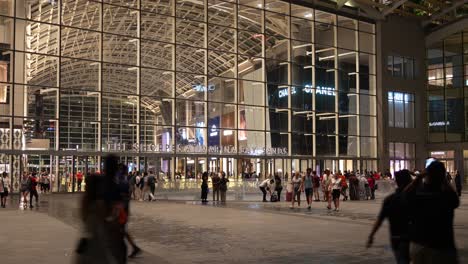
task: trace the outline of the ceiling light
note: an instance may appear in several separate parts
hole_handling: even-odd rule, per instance
[[[257,4],[258,9],[259,8],[262,8],[262,4]]]

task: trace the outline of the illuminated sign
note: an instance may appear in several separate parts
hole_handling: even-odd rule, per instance
[[[336,96],[336,93],[334,88],[332,87],[318,86],[315,89],[315,94],[325,95],[332,96]],[[283,88],[285,89],[279,89],[278,92],[278,97],[280,98],[287,97],[288,95],[288,88]],[[301,90],[305,93],[313,94],[314,88],[310,85],[305,85],[305,87]],[[297,90],[296,91],[296,87],[291,87],[291,95],[296,94]]]
[[[448,125],[446,126],[450,125],[450,121],[439,121],[435,122],[431,122],[429,123],[429,127],[437,127],[444,126]]]
[[[192,90],[196,91],[197,92],[203,92],[207,91],[206,86],[204,85],[192,85]],[[208,91],[213,91],[215,90],[215,86],[213,85],[208,85]]]
[[[218,131],[216,125],[212,125],[210,133],[210,137],[218,136]]]

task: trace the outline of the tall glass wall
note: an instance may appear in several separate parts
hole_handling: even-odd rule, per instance
[[[465,118],[467,111],[466,107],[468,98],[468,31],[464,31],[453,35],[429,47],[427,51],[428,77],[428,118],[429,142],[461,142],[468,141],[468,130]]]
[[[336,169],[375,169],[377,156],[376,121],[375,32],[374,24],[278,0],[137,0],[133,1],[113,0],[96,1],[78,0],[7,0],[1,2],[0,17],[0,117],[1,161],[15,177],[23,170],[42,168],[66,174],[70,164],[84,164],[98,170],[102,153],[116,152],[125,157],[125,161],[140,169],[152,167],[165,174],[189,173],[204,170],[231,170],[237,174],[261,170],[265,174],[279,163],[275,159],[289,159],[288,166],[281,166],[285,170],[320,164],[322,168],[331,164]],[[68,158],[81,155],[87,157],[82,159]],[[308,159],[306,163],[294,160]]]

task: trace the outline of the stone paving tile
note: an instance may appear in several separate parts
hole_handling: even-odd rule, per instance
[[[145,252],[141,257],[128,263],[205,263],[209,262],[236,263],[394,263],[388,241],[387,225],[380,230],[374,247],[368,250],[364,248],[365,240],[380,206],[381,201],[344,202],[340,212],[330,212],[324,208],[325,203],[320,202],[314,203],[311,212],[304,208],[291,210],[288,203],[230,202],[225,206],[215,204],[201,205],[198,201],[180,201],[133,202],[129,229]],[[77,215],[79,195],[50,195],[42,197],[39,209],[19,211],[16,203],[0,211],[0,218],[3,224],[0,233],[0,256],[9,256],[1,259],[1,263],[70,263],[74,246],[79,236],[80,226]],[[460,209],[456,211],[455,229],[462,263],[468,263],[468,199],[464,198]]]

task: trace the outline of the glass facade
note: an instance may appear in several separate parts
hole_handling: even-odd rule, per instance
[[[390,167],[390,171],[394,176],[394,172],[396,172],[404,169],[413,170],[415,169],[415,161],[416,157],[415,153],[415,144],[413,143],[389,142],[389,149]]]
[[[461,142],[468,141],[468,130],[465,121],[466,111],[466,103],[468,96],[468,31],[464,31],[453,35],[429,47],[427,51],[428,101],[428,118],[429,142]]]
[[[414,128],[415,107],[414,94],[409,93],[395,92],[388,92],[388,113],[389,127],[404,128]]]
[[[96,171],[100,169],[100,157],[110,152],[119,154],[130,167],[140,170],[152,169],[170,178],[176,176],[190,178],[205,170],[222,170],[235,177],[246,177],[255,173],[265,175],[279,171],[303,170],[307,167],[342,169],[377,169],[375,29],[371,23],[283,1],[267,0],[205,1],[155,0],[125,1],[50,0],[46,1],[6,0],[0,12],[0,126],[1,152],[0,165],[17,180],[20,173],[26,170],[49,170],[59,177],[59,188],[65,188],[77,170]]]

